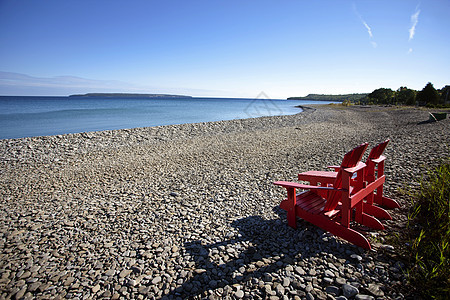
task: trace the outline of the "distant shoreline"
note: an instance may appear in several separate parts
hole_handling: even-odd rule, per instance
[[[73,97],[80,98],[90,98],[99,97],[120,98],[178,98],[192,98],[192,96],[182,95],[159,94],[149,94],[127,93],[88,93],[86,94],[77,94],[67,96],[73,98],[75,98]]]

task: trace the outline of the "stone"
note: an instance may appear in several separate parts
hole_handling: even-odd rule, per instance
[[[355,254],[352,254],[351,257],[352,258],[358,262],[361,262],[363,258],[359,255]]]
[[[296,266],[294,269],[297,274],[301,275],[305,275],[306,273],[302,267]]]
[[[123,278],[131,274],[132,272],[132,270],[130,269],[125,269],[121,271],[119,275],[120,278]]]
[[[152,279],[152,284],[156,285],[157,284],[161,282],[162,280],[161,276],[157,276]]]
[[[340,289],[338,287],[334,286],[327,286],[325,290],[326,293],[336,297],[340,295]]]
[[[101,296],[105,298],[110,298],[112,297],[112,293],[108,290],[105,290],[107,291],[103,292]]]
[[[306,294],[306,299],[309,300],[314,300],[315,299],[313,295],[311,295],[313,294],[309,292],[307,293]]]
[[[41,282],[37,281],[38,282],[31,283],[28,287],[28,291],[33,292],[37,291],[40,286],[41,286]]]
[[[15,295],[15,299],[22,299],[20,298],[24,297],[25,294],[27,290],[27,285],[24,285]]]
[[[235,297],[239,299],[243,298],[245,294],[244,293],[243,291],[239,289],[239,290],[236,291],[234,295],[235,295]]]
[[[355,287],[351,285],[347,284],[343,284],[342,287],[343,294],[346,298],[350,298],[358,294],[359,292],[359,290]]]
[[[263,280],[266,282],[272,282],[273,280],[272,276],[270,274],[266,273],[263,275]]]
[[[129,281],[128,279],[127,285],[131,287],[133,287],[137,285],[137,284],[136,280],[132,279],[130,279]]]
[[[143,295],[147,295],[150,291],[150,287],[149,286],[145,286],[141,285],[139,288],[138,292]]]
[[[285,287],[284,289],[283,285],[278,284],[275,289],[276,293],[280,296],[284,295],[285,291]]]
[[[99,284],[98,284],[93,287],[92,288],[92,293],[96,294],[100,289],[101,288]]]
[[[333,272],[329,270],[325,270],[324,275],[327,277],[334,278],[335,276],[334,272]]]
[[[368,286],[368,291],[373,295],[377,297],[384,297],[384,293],[383,290],[381,290],[379,285],[371,283]]]
[[[361,294],[359,294],[355,296],[355,300],[374,300],[375,298],[373,296]]]

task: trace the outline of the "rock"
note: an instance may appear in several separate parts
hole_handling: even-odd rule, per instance
[[[356,260],[357,262],[361,262],[363,258],[359,255],[355,254],[352,254],[351,257],[352,258]]]
[[[146,295],[150,292],[150,288],[149,286],[145,286],[141,285],[139,288],[139,290],[138,290],[140,294],[145,295]]]
[[[103,292],[101,296],[105,298],[110,298],[112,297],[112,293],[108,290],[104,292]]]
[[[239,289],[239,290],[236,291],[234,295],[235,295],[235,297],[239,299],[243,298],[245,294],[244,293],[243,291]]]
[[[306,295],[306,299],[309,300],[314,300],[315,299],[313,295],[312,294],[308,292]]]
[[[156,285],[157,284],[161,282],[162,281],[162,277],[161,276],[157,276],[152,279],[152,284]]]
[[[119,275],[120,278],[122,278],[126,277],[132,273],[132,270],[130,269],[125,269],[121,271]]]
[[[296,266],[295,269],[294,269],[297,274],[302,275],[302,276],[306,274],[306,273],[303,268],[302,268],[298,266]]]
[[[92,288],[92,293],[96,294],[100,289],[100,285],[98,284],[93,287]]]
[[[374,300],[375,298],[373,296],[361,294],[359,294],[355,296],[355,300]]]
[[[335,275],[332,271],[328,270],[325,270],[324,275],[327,277],[334,278],[335,276]]]
[[[334,286],[327,286],[325,290],[327,294],[329,294],[336,297],[339,296],[340,293],[340,289],[338,287]]]
[[[136,280],[132,279],[131,279],[127,281],[127,286],[132,287],[136,286],[137,284]]]
[[[384,297],[384,293],[383,290],[381,290],[379,285],[371,283],[368,286],[368,291],[373,295],[377,297]]]
[[[355,287],[351,285],[347,284],[343,284],[345,285],[342,285],[343,296],[347,297],[345,298],[350,298],[358,294],[359,292],[359,290]]]
[[[263,275],[263,280],[266,282],[272,282],[273,280],[272,276],[270,274],[266,273]]]
[[[285,287],[284,289],[283,285],[278,284],[275,289],[276,293],[280,296],[283,296],[285,292]]]
[[[22,299],[20,298],[24,297],[25,294],[27,290],[27,285],[24,285],[15,295],[15,299]]]
[[[38,282],[30,283],[32,284],[28,285],[28,289],[27,289],[28,291],[33,292],[37,291],[41,285],[41,282],[37,281]]]

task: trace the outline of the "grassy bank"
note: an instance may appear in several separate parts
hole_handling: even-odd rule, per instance
[[[449,201],[450,197],[450,160],[447,160],[435,169],[429,172],[422,182],[420,190],[414,197],[414,203],[409,217],[408,232],[408,237],[403,237],[409,248],[407,254],[410,264],[408,271],[408,275],[411,285],[416,287],[418,292],[426,298],[432,297],[438,299],[446,299],[450,293],[450,205]]]

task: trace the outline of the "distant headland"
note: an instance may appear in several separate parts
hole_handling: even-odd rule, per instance
[[[325,101],[341,101],[348,100],[352,101],[359,100],[367,96],[369,94],[365,93],[360,93],[362,94],[348,94],[336,95],[316,94],[310,94],[304,97],[290,97],[286,99],[288,100],[304,100]]]
[[[68,97],[73,97],[90,98],[99,97],[120,98],[192,98],[192,96],[181,95],[159,94],[147,94],[127,93],[89,93],[85,94],[79,94],[71,95]]]

